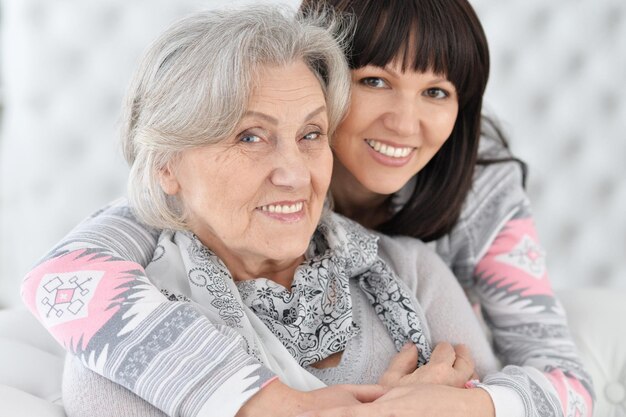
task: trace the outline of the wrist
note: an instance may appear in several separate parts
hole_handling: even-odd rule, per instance
[[[305,408],[309,403],[309,393],[296,390],[283,383],[277,378],[269,381],[241,407],[235,417],[250,417],[269,416],[284,417],[296,415],[306,410]]]
[[[496,416],[518,417],[522,417],[526,415],[526,408],[519,393],[512,388],[507,386],[486,384],[480,383],[478,387],[488,393],[494,406]]]
[[[470,388],[468,389],[464,389],[465,405],[465,416],[496,417],[494,404],[489,393],[485,390],[480,388]]]

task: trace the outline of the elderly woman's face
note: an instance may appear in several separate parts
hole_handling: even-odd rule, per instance
[[[328,120],[325,99],[319,81],[303,62],[298,61],[285,67],[265,67],[261,72],[246,113],[234,135],[216,144],[184,151],[172,167],[162,172],[161,183],[165,193],[178,195],[187,211],[190,228],[202,242],[225,261],[232,257],[250,262],[267,260],[280,261],[299,259],[306,249],[319,220],[331,176],[332,158],[327,136]]]

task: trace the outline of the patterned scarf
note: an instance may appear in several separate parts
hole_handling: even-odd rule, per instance
[[[431,348],[422,331],[422,325],[413,305],[407,289],[394,272],[378,255],[378,238],[356,223],[329,211],[322,219],[312,239],[302,264],[296,269],[291,288],[287,289],[265,277],[233,283],[230,273],[218,257],[203,245],[192,233],[176,232],[173,237],[176,247],[180,250],[193,300],[203,304],[226,325],[240,331],[248,343],[248,351],[258,357],[259,353],[254,341],[245,335],[254,331],[247,321],[246,307],[258,317],[301,366],[313,364],[335,353],[345,350],[347,341],[359,332],[359,326],[352,321],[352,304],[349,281],[355,278],[388,331],[398,350],[409,340],[416,344],[420,351],[419,365],[426,363],[430,356]],[[159,254],[166,250],[160,245]]]

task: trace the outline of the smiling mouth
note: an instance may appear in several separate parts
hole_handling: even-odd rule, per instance
[[[270,213],[285,214],[291,214],[300,212],[303,208],[303,202],[297,202],[297,203],[286,205],[271,204],[260,207],[261,211]]]
[[[395,158],[405,158],[416,148],[412,147],[395,147],[375,140],[369,139],[364,140],[372,149],[378,153],[388,157]]]

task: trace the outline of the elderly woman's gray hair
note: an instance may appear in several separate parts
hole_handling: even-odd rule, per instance
[[[125,157],[131,166],[128,189],[130,203],[140,220],[154,227],[177,229],[185,228],[184,213],[177,200],[161,191],[158,173],[183,150],[217,142],[233,134],[245,112],[254,86],[255,77],[261,66],[284,66],[299,60],[303,61],[318,78],[326,99],[329,122],[329,136],[333,133],[345,113],[349,101],[350,77],[343,51],[338,41],[346,31],[346,25],[328,12],[305,17],[283,7],[267,5],[260,5],[228,10],[214,10],[195,14],[176,23],[151,45],[137,71],[130,87],[123,119],[122,144]]]

